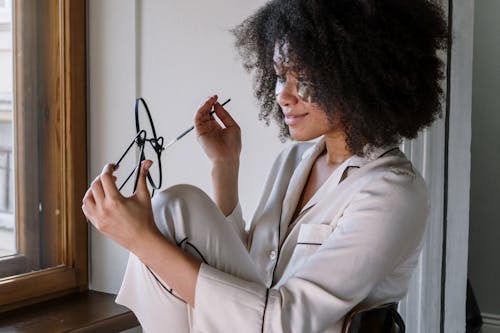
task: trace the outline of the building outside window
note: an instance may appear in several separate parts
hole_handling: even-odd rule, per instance
[[[12,0],[0,0],[0,257],[14,254],[16,249],[15,238],[15,221],[14,214],[15,208],[14,197],[14,167],[13,144],[13,72],[12,45]]]

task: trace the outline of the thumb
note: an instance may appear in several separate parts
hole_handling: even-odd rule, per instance
[[[150,160],[144,160],[141,164],[140,174],[139,177],[136,191],[136,195],[141,196],[145,196],[149,197],[149,191],[147,185],[147,178],[148,172],[153,162]]]

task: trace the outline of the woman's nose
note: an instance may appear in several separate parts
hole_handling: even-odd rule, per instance
[[[300,100],[297,94],[297,90],[295,82],[290,82],[294,80],[288,80],[282,83],[277,82],[276,87],[276,100],[280,106],[288,106],[296,104]]]

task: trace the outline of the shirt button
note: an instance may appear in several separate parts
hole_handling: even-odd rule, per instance
[[[274,250],[269,253],[269,258],[272,260],[276,259],[277,254],[276,251],[274,251]]]

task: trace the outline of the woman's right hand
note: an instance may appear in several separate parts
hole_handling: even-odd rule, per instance
[[[239,158],[241,150],[241,134],[239,126],[230,115],[217,101],[217,96],[214,95],[201,105],[195,116],[195,126],[199,142],[212,163],[212,179],[214,194],[214,200],[223,214],[227,216],[233,211],[238,202],[238,186]],[[224,126],[221,126],[210,113],[213,107],[216,115],[220,119]]]
[[[240,127],[226,110],[217,101],[217,96],[215,95],[206,100],[198,109],[195,116],[195,124],[198,140],[208,157],[214,165],[222,163],[227,165],[233,164],[237,167],[239,164],[239,158],[241,150],[241,134]],[[224,128],[216,121],[213,115],[209,115],[213,107],[215,113],[224,125]]]

